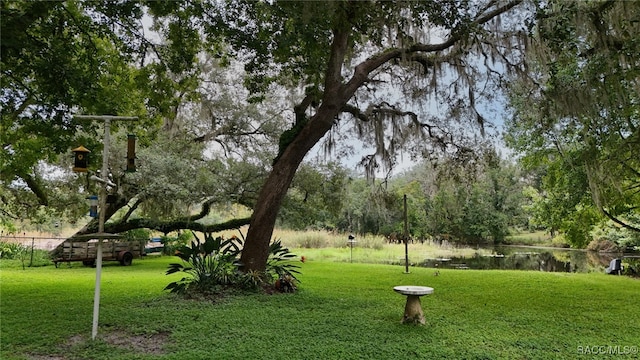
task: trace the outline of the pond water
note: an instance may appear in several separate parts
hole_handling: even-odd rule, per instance
[[[557,248],[506,246],[497,246],[488,249],[492,252],[488,256],[479,252],[469,257],[459,257],[432,259],[425,259],[419,266],[437,268],[474,269],[485,269],[528,270],[554,272],[604,272],[614,258],[623,258],[623,264],[630,264],[637,269],[640,264],[640,253],[601,253],[590,251]]]

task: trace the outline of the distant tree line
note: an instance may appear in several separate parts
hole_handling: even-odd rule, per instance
[[[409,236],[416,241],[428,239],[446,239],[453,242],[466,244],[501,243],[513,228],[527,228],[529,224],[523,203],[526,199],[523,193],[526,182],[517,165],[499,159],[495,152],[488,151],[465,162],[442,160],[438,162],[425,162],[402,174],[386,180],[368,180],[363,176],[358,177],[336,164],[311,166],[306,164],[297,174],[279,217],[279,226],[295,229],[325,229],[347,232],[377,234],[387,236],[390,241],[400,241],[404,235],[404,205],[403,196],[407,195],[407,219]]]

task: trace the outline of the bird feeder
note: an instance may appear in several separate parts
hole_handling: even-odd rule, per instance
[[[87,172],[88,158],[88,154],[91,151],[82,146],[80,146],[72,150],[74,153],[74,167],[71,169],[75,172]]]
[[[94,218],[97,218],[98,216],[98,196],[94,195],[92,195],[86,198],[89,200],[90,200],[90,216]]]
[[[136,136],[134,135],[129,134],[127,137],[127,160],[126,171],[129,172],[134,172],[136,171],[135,160],[136,159],[135,152],[135,144]]]

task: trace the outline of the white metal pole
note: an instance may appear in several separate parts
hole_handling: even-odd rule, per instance
[[[104,128],[104,138],[103,159],[101,177],[104,181],[100,188],[99,226],[98,233],[100,234],[104,233],[104,227],[106,215],[106,184],[108,181],[108,166],[110,139],[110,119],[105,119]],[[92,338],[94,341],[97,335],[99,315],[100,293],[101,281],[102,259],[102,243],[103,239],[99,237],[97,246],[96,259],[96,274],[94,300],[92,330]]]
[[[104,120],[104,140],[103,159],[101,175],[102,185],[100,188],[99,220],[98,239],[96,254],[96,274],[94,298],[92,329],[92,340],[96,339],[98,328],[100,296],[102,261],[102,236],[104,232],[104,227],[106,219],[106,187],[109,183],[108,174],[108,167],[110,140],[110,128],[111,120],[137,120],[137,117],[110,116],[82,115],[75,115],[74,118],[82,120]]]

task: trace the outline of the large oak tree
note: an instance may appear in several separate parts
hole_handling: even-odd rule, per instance
[[[350,1],[324,2],[237,2],[218,3],[204,9],[204,31],[207,36],[226,43],[234,56],[245,60],[248,75],[246,83],[259,101],[261,93],[268,93],[271,83],[279,82],[305,89],[294,107],[295,118],[292,127],[281,135],[279,153],[261,190],[254,208],[241,260],[246,270],[263,270],[268,256],[268,247],[279,208],[298,167],[308,152],[326,136],[344,135],[350,128],[342,123],[352,120],[352,133],[375,147],[375,152],[362,161],[371,170],[380,165],[391,166],[400,147],[411,148],[424,155],[440,150],[453,152],[464,158],[470,151],[465,142],[474,133],[463,129],[474,123],[481,129],[488,124],[481,101],[498,91],[506,74],[523,70],[520,54],[524,47],[525,29],[523,23],[525,9],[517,9],[521,1],[370,2]]]
[[[343,1],[327,2],[263,2],[247,1],[209,2],[89,3],[50,3],[48,11],[40,14],[26,3],[19,6],[3,4],[3,78],[11,78],[12,91],[4,93],[3,120],[3,127],[28,134],[28,125],[55,118],[41,110],[34,119],[28,89],[39,81],[46,85],[49,79],[41,73],[31,74],[28,67],[20,67],[22,55],[32,55],[36,64],[42,52],[28,52],[23,44],[32,44],[33,37],[8,43],[4,39],[11,22],[21,25],[27,35],[44,30],[43,39],[56,32],[68,35],[71,49],[61,40],[54,49],[47,41],[31,46],[51,50],[43,60],[67,54],[60,62],[80,74],[109,77],[114,71],[98,66],[111,61],[93,63],[82,51],[100,43],[129,66],[137,61],[140,66],[128,68],[134,78],[149,81],[149,86],[142,88],[137,104],[158,108],[167,130],[172,130],[180,102],[189,101],[189,91],[195,89],[197,50],[206,50],[224,64],[231,58],[244,64],[246,86],[254,103],[270,100],[268,96],[285,88],[291,89],[291,127],[281,133],[277,155],[256,199],[241,260],[246,270],[264,270],[276,217],[284,197],[299,166],[311,149],[323,139],[328,148],[357,137],[372,150],[360,161],[372,175],[378,169],[392,167],[400,155],[420,157],[445,152],[454,158],[465,159],[473,156],[473,142],[492,125],[491,101],[504,86],[508,75],[525,71],[521,54],[525,47],[528,8],[520,1],[462,1],[430,2]],[[130,109],[112,109],[92,106],[92,101],[109,94],[94,94],[89,97],[63,98],[47,103],[50,109],[121,113]],[[167,43],[163,47],[141,39],[130,21],[142,19],[144,4],[147,12],[155,21],[155,28]],[[119,227],[148,227],[166,230],[182,224],[197,224],[192,216],[186,216],[186,222],[158,224],[150,221],[132,219]],[[63,95],[87,93],[77,80],[67,85],[69,71],[58,73]],[[3,138],[3,156],[30,149]],[[210,141],[216,132],[204,131],[194,141]],[[67,129],[68,118],[58,114],[59,123],[56,128]],[[214,117],[212,122],[219,130],[226,117]],[[50,94],[48,90],[38,88],[33,94]],[[36,161],[32,161],[23,168],[34,170]],[[27,71],[18,76],[13,67]],[[51,154],[63,153],[59,145]],[[87,39],[86,47],[77,41]],[[21,177],[16,169],[11,174]]]

